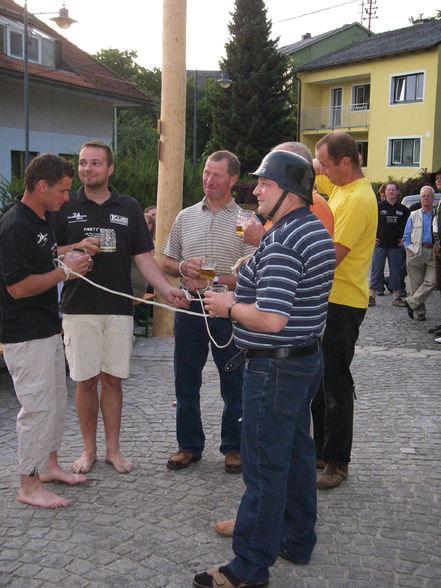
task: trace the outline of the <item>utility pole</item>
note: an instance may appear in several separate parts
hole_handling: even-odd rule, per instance
[[[371,23],[373,19],[378,19],[377,12],[377,0],[362,0],[361,7],[361,22],[362,26],[367,19],[367,27],[369,32],[369,36],[371,36]]]
[[[174,219],[182,208],[183,176],[185,151],[186,70],[186,0],[163,0],[162,78],[161,113],[158,123],[159,140],[158,147],[158,162],[157,220],[155,250],[155,256],[160,266],[162,259],[162,247],[169,234]],[[154,313],[153,336],[172,336],[174,312],[155,306]],[[156,292],[158,302],[167,302],[157,291]]]

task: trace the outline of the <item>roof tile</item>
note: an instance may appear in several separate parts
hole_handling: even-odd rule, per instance
[[[441,20],[435,20],[421,23],[400,29],[377,34],[364,40],[357,41],[334,52],[297,67],[295,71],[308,71],[385,57],[429,49],[441,43]]]

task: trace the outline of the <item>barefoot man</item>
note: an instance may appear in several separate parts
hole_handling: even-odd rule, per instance
[[[69,271],[56,267],[53,262],[57,252],[55,238],[46,218],[46,212],[58,210],[67,199],[74,172],[70,163],[55,155],[47,153],[34,158],[25,171],[25,190],[22,198],[18,198],[0,222],[0,287],[1,339],[3,343],[5,362],[12,377],[16,394],[21,406],[17,419],[18,452],[20,477],[19,501],[40,507],[51,508],[69,505],[70,501],[47,490],[41,482],[58,481],[73,485],[86,480],[85,476],[66,472],[58,465],[57,452],[62,442],[67,396],[65,373],[65,364],[57,299],[57,282],[74,279]],[[86,254],[75,256],[67,254],[64,259],[65,265],[78,273],[86,274],[91,258]]]
[[[102,411],[106,442],[106,460],[120,473],[129,473],[135,465],[120,452],[119,439],[122,409],[122,379],[128,377],[133,337],[133,304],[130,299],[103,291],[82,280],[64,285],[61,298],[63,318],[64,341],[72,379],[76,381],[76,405],[83,441],[83,452],[71,467],[77,473],[87,473],[97,458],[96,434],[99,407]],[[89,141],[80,148],[78,172],[83,185],[78,191],[70,194],[69,201],[52,217],[60,254],[74,247],[84,248],[90,255],[94,254],[93,265],[88,277],[94,282],[115,291],[132,294],[130,275],[132,257],[137,268],[145,280],[164,295],[170,303],[176,306],[188,306],[183,290],[173,287],[167,280],[152,256],[154,248],[141,207],[134,198],[118,193],[108,182],[114,168],[113,152],[108,145],[99,141]],[[113,246],[105,249],[100,241],[103,230],[116,238]]]

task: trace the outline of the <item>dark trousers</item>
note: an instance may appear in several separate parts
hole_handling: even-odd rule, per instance
[[[317,456],[324,459],[326,463],[335,462],[349,463],[351,453],[353,429],[353,416],[354,384],[350,369],[359,332],[359,328],[364,318],[366,310],[333,303],[329,303],[327,319],[323,342],[324,374],[324,380],[312,404],[312,411],[314,427],[314,439],[316,444]]]
[[[176,312],[174,322],[175,344],[174,360],[177,407],[176,415],[177,439],[180,448],[185,449],[196,455],[201,455],[205,442],[200,409],[200,390],[202,383],[202,372],[207,359],[210,341],[203,318]],[[222,418],[220,451],[224,454],[231,452],[240,451],[240,443],[242,407],[242,389],[243,365],[228,373],[224,370],[226,363],[239,352],[232,341],[226,348],[220,349],[211,343],[212,355],[219,373],[221,393],[224,403]],[[213,339],[221,345],[227,342],[232,332],[232,324],[228,319],[222,318],[207,319]],[[191,302],[190,311],[201,312],[200,302]]]
[[[233,549],[235,556],[228,566],[231,572],[248,585],[266,580],[269,574],[268,567],[274,564],[281,546],[293,561],[300,564],[308,563],[316,541],[315,527],[317,506],[316,487],[315,448],[310,433],[310,404],[322,375],[322,355],[319,351],[308,356],[280,360],[271,358],[255,358],[247,360],[244,374],[243,393],[243,424],[241,446],[243,477],[246,487],[237,514],[233,538]]]
[[[441,251],[440,244],[439,240],[434,242],[433,251],[433,256],[435,268],[436,281],[438,289],[441,291]]]

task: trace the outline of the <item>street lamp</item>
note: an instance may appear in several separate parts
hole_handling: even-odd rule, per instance
[[[29,163],[29,44],[28,19],[27,0],[25,0],[24,5],[24,97],[25,119],[25,153],[24,164],[25,170]],[[77,21],[69,17],[68,12],[63,2],[63,6],[59,11],[58,16],[51,18],[60,28],[65,29],[69,28],[71,24],[76,23]],[[42,12],[34,14],[41,15],[58,14],[53,12]]]
[[[198,89],[198,73],[197,68],[194,73],[194,91],[193,114],[193,176],[196,177],[197,147],[197,111]],[[226,73],[222,73],[221,77],[216,81],[222,88],[226,89],[230,87],[233,82]]]

